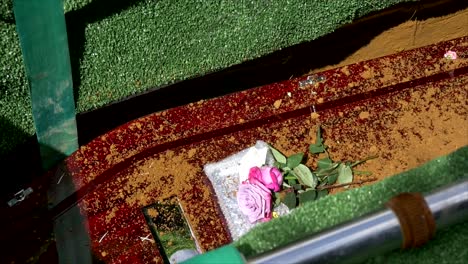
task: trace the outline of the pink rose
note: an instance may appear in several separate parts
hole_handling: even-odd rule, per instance
[[[262,168],[257,167],[253,167],[250,169],[249,176],[249,182],[253,184],[257,184],[259,182],[269,189],[275,192],[279,191],[283,181],[283,178],[281,173],[278,168],[274,167],[263,166]]]
[[[261,184],[257,185],[248,183],[244,183],[240,185],[237,195],[237,199],[239,207],[242,213],[246,215],[251,223],[253,223],[259,220],[263,221],[267,221],[271,219],[271,193],[266,187]]]

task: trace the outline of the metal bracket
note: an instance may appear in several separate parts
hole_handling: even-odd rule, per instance
[[[33,192],[33,189],[30,187],[29,186],[26,190],[22,189],[18,192],[16,193],[12,199],[8,201],[8,205],[11,207],[23,201],[29,195]]]

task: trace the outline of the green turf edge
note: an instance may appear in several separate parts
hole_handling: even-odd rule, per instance
[[[380,10],[397,3],[412,0],[375,0],[359,1],[355,0],[313,1],[292,0],[288,1],[194,1],[188,0],[176,1],[168,0],[114,1],[113,5],[127,6],[123,11],[89,22],[89,17],[111,8],[106,2],[94,0],[65,0],[64,5],[64,12],[77,11],[76,21],[66,21],[78,31],[69,33],[69,39],[78,34],[84,34],[85,41],[70,49],[72,60],[80,61],[79,67],[80,85],[73,84],[78,91],[77,106],[78,113],[94,109],[123,98],[146,90],[151,87],[157,87],[217,70],[265,55],[282,48],[306,41],[310,41],[333,31],[340,26],[345,24],[372,11]],[[4,155],[34,134],[34,125],[32,120],[30,98],[14,23],[1,20],[5,18],[12,18],[11,7],[12,0],[5,0],[0,3],[0,129],[0,155]],[[84,44],[84,53],[82,58],[78,58],[80,45]],[[99,5],[91,11],[86,8],[90,3]]]
[[[257,226],[233,243],[246,256],[259,254],[333,226],[379,209],[383,208],[383,204],[396,194],[403,192],[416,192],[427,193],[437,188],[468,177],[468,146],[465,146],[448,155],[437,158],[419,167],[394,176],[372,185],[353,189],[323,198],[317,201],[307,204],[288,215]],[[421,248],[402,252],[398,250],[387,255],[371,259],[368,263],[462,263],[468,259],[468,251],[466,247],[468,243],[468,223],[464,223],[442,231],[438,231],[434,240]]]

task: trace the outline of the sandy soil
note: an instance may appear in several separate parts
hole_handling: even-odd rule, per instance
[[[440,17],[431,18],[424,20],[418,20],[418,15],[416,11],[412,19],[383,32],[374,38],[366,45],[360,48],[338,64],[329,65],[318,69],[315,69],[311,72],[318,72],[329,69],[343,66],[355,63],[360,61],[367,60],[392,54],[399,52],[416,48],[440,42],[465,36],[468,34],[468,8],[455,13]]]

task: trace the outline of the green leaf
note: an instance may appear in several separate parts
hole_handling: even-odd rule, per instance
[[[319,168],[314,172],[318,177],[327,176],[331,174],[336,173],[336,171],[340,163],[333,163],[330,167],[325,169],[323,168]]]
[[[303,192],[299,194],[299,204],[301,205],[305,203],[306,202],[313,201],[315,200],[317,196],[317,192],[314,190],[310,190]]]
[[[286,194],[282,201],[289,209],[294,209],[296,206],[297,201],[296,200],[296,196],[294,192],[292,191],[287,193]]]
[[[291,186],[296,190],[301,190],[302,189],[302,185],[298,184],[295,184]]]
[[[302,161],[304,156],[304,153],[297,153],[287,158],[287,167],[293,169],[299,165]]]
[[[317,129],[316,140],[314,144],[310,144],[309,148],[309,152],[313,154],[324,153],[327,147],[327,146],[323,144],[323,140],[321,134],[321,128],[320,125]]]
[[[353,181],[353,177],[352,170],[350,166],[344,164],[340,164],[339,170],[338,168],[339,173],[337,181],[338,184],[343,184],[350,183]]]
[[[323,140],[321,134],[321,126],[318,126],[316,136],[316,140],[315,144],[317,145],[321,145],[323,144]]]
[[[274,199],[275,197],[274,205],[276,206],[280,204],[281,203],[280,194],[279,192],[274,192]]]
[[[283,169],[287,167],[286,164],[287,163],[283,163],[276,161],[275,160],[274,166],[280,169]]]
[[[294,172],[298,178],[303,184],[308,186],[311,188],[315,188],[318,182],[316,177],[311,171],[308,167],[303,164],[299,164],[298,166],[293,169]]]
[[[288,179],[288,181],[287,179],[288,185],[293,186],[296,184],[297,184],[297,180],[292,179]]]
[[[317,165],[319,169],[328,169],[332,167],[333,166],[333,162],[330,158],[326,157],[328,158],[324,158],[319,160],[318,161]]]
[[[285,178],[288,177],[294,177],[292,178],[297,179],[297,175],[293,172],[295,171],[289,170],[285,173]]]
[[[322,190],[320,190],[317,195],[317,199],[316,197],[317,200],[324,197],[324,196],[328,195],[328,190],[326,189]]]
[[[290,186],[292,186],[296,184],[297,184],[297,180],[298,180],[297,176],[294,172],[294,171],[291,170],[286,173],[284,178]]]
[[[312,143],[309,147],[309,152],[313,154],[316,154],[323,153],[325,150],[324,146],[322,144],[318,145],[314,145]]]
[[[287,160],[285,156],[280,152],[271,146],[269,146],[272,153],[276,161],[280,163],[286,164],[287,162]]]
[[[334,174],[330,174],[328,177],[327,182],[329,185],[333,184],[337,181],[339,174],[340,173],[332,173]]]

